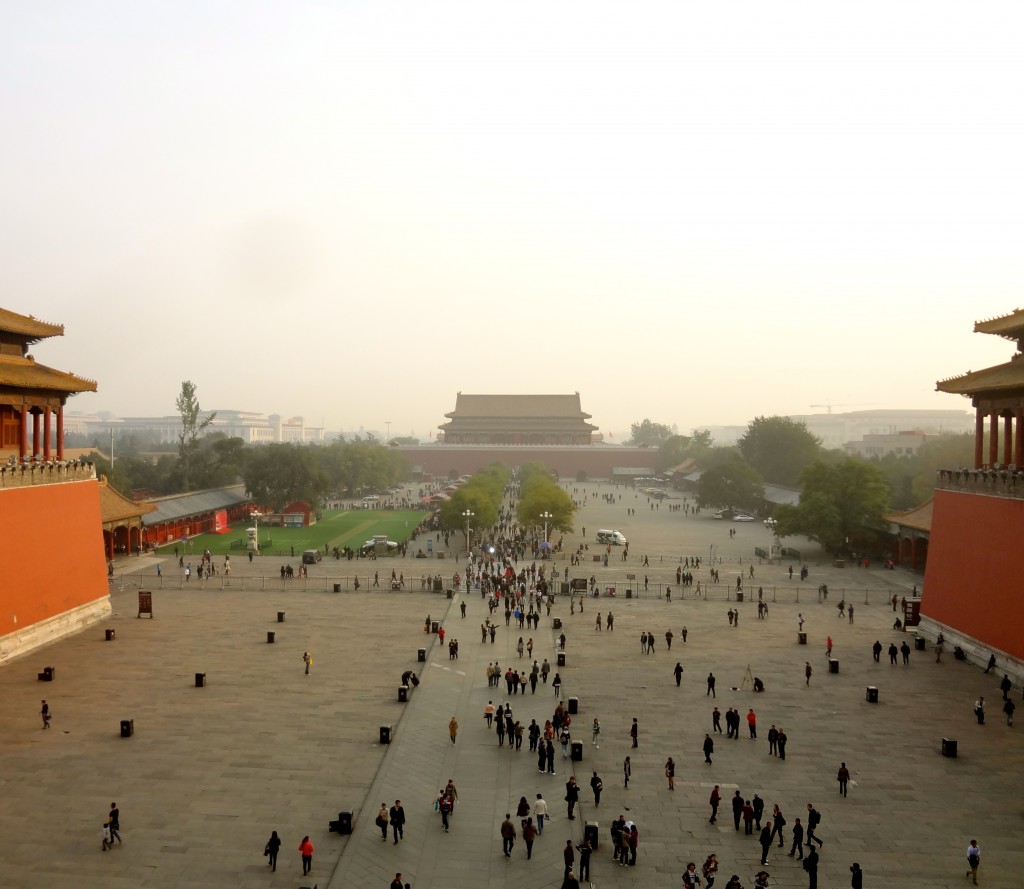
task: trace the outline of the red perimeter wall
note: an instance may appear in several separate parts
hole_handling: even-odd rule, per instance
[[[1024,658],[1024,572],[1021,567],[1024,549],[1024,500],[939,490],[935,495],[922,607],[923,614],[1017,658]]]
[[[537,462],[558,473],[561,478],[572,480],[578,471],[583,470],[589,478],[611,478],[613,468],[642,468],[653,475],[657,470],[659,455],[658,449],[592,446],[588,447],[480,447],[449,445],[403,446],[397,448],[413,465],[440,478],[445,478],[452,469],[459,474],[471,474],[487,467],[496,462],[501,462],[510,468],[531,462]]]
[[[98,484],[95,480],[0,490],[0,637],[108,595]]]

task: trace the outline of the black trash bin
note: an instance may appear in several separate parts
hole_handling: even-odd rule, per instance
[[[281,623],[285,622],[285,612],[279,611],[277,614],[277,622]]]
[[[917,636],[915,638],[914,646],[916,650],[921,651],[926,650],[926,641],[923,637]]]
[[[941,747],[942,756],[946,757],[957,758],[958,744],[957,740],[943,737]]]
[[[553,629],[558,630],[562,630],[562,622],[561,618],[553,618]]]
[[[115,641],[115,629],[105,629],[105,641]]]
[[[735,598],[736,602],[740,603],[744,602],[744,595],[743,591],[736,591]]]
[[[583,838],[584,842],[589,841],[592,849],[597,851],[599,839],[599,823],[595,821],[589,821],[585,823]]]
[[[583,759],[583,742],[578,740],[571,742],[571,760],[575,762],[581,762]]]
[[[275,631],[267,631],[267,643],[271,643],[271,644],[275,642]]]
[[[120,736],[123,738],[127,738],[132,736],[134,732],[134,720],[120,720]]]
[[[352,833],[353,825],[353,817],[351,812],[343,811],[338,813],[338,833],[348,835]]]
[[[379,740],[381,745],[389,745],[391,741],[392,729],[390,725],[382,725],[379,729]]]
[[[439,628],[439,621],[431,621],[431,633],[437,635]]]
[[[197,672],[195,675],[195,687],[204,687],[206,682],[206,674]]]
[[[55,669],[51,666],[48,666],[43,668],[42,674],[41,674],[43,681],[53,681],[55,673]]]
[[[406,703],[408,700],[408,695],[409,689],[407,685],[403,685],[398,687],[398,691],[397,698],[398,702],[402,703]]]
[[[426,658],[426,648],[419,648],[418,651],[417,658],[418,662],[425,662]]]
[[[631,588],[627,588],[626,593],[626,598],[628,599],[632,599],[633,597],[633,591]]]
[[[839,661],[836,659],[829,659],[829,673],[835,674],[839,674]]]
[[[869,686],[866,689],[866,698],[867,702],[872,703],[878,703],[879,696],[877,687]]]
[[[577,697],[569,697],[568,700],[568,713],[571,715],[578,715],[578,706],[579,702]]]
[[[446,598],[450,600],[451,599],[453,599],[453,590],[451,589],[447,589],[446,592]]]
[[[798,632],[798,644],[803,645],[807,645],[807,633],[803,632]]]
[[[342,588],[342,587],[341,583],[334,583],[333,586],[333,591],[336,593],[340,593]]]
[[[557,665],[560,667],[566,667],[566,656],[564,652],[559,652],[557,655]]]

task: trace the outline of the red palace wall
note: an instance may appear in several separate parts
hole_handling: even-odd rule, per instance
[[[558,473],[561,478],[572,480],[581,469],[590,478],[611,478],[613,468],[642,468],[654,474],[658,465],[659,449],[629,448],[593,446],[589,447],[478,447],[451,445],[409,446],[396,448],[412,465],[443,479],[453,470],[460,474],[471,474],[499,461],[510,468],[531,462],[537,462]]]
[[[98,484],[95,480],[12,488],[0,491],[0,637],[94,601],[108,596]]]
[[[1024,634],[1019,630],[1024,624],[1024,573],[1021,568],[1022,542],[1024,538],[1024,500],[936,490],[921,613],[964,633],[995,649],[1004,651],[1019,659],[1024,659]]]

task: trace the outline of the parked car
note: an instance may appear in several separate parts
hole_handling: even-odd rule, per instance
[[[732,521],[739,522],[754,522],[755,518],[747,514],[742,513],[738,513],[733,516]]]

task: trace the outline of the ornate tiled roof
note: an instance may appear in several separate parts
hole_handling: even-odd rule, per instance
[[[50,337],[64,335],[64,326],[41,321],[31,316],[23,315],[0,307],[0,331],[12,333],[26,337],[27,341],[33,342]]]
[[[98,383],[70,373],[54,369],[37,363],[31,357],[7,356],[0,356],[0,386],[16,387],[26,389],[37,389],[71,393],[84,392],[96,392]]]
[[[885,515],[884,519],[889,523],[922,531],[931,531],[933,511],[933,499],[930,499],[915,509],[909,511]]]
[[[965,374],[936,382],[936,391],[969,396],[986,392],[1017,391],[1024,389],[1024,355],[1017,354],[1007,363],[975,372],[970,371]]]
[[[975,323],[974,331],[984,333],[997,335],[1015,341],[1020,341],[1024,336],[1024,310],[1017,309],[1010,314]]]
[[[138,517],[155,511],[157,507],[153,503],[138,502],[126,497],[110,486],[105,477],[100,480],[99,485],[101,517],[104,524]]]
[[[453,420],[513,421],[526,419],[535,420],[571,420],[574,427],[582,426],[597,429],[583,422],[592,416],[582,411],[578,392],[570,395],[556,394],[527,395],[523,394],[493,395],[465,394],[459,392],[457,396],[456,409],[444,415]],[[452,424],[444,424],[441,428],[448,428]]]

